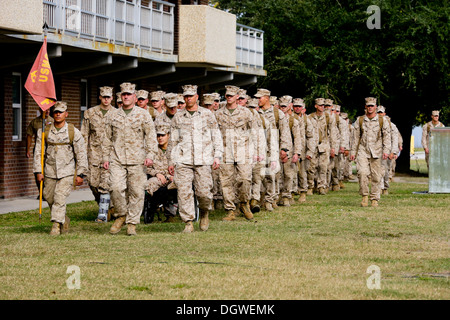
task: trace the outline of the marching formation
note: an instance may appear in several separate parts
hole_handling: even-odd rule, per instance
[[[52,236],[67,232],[70,221],[66,214],[65,201],[74,184],[81,185],[86,178],[99,207],[97,222],[114,220],[109,233],[117,235],[126,224],[127,235],[136,235],[136,226],[143,214],[145,223],[153,222],[154,213],[162,208],[167,222],[173,222],[177,213],[185,224],[184,233],[194,232],[194,222],[198,216],[200,230],[205,231],[209,228],[209,211],[216,209],[225,209],[224,221],[232,221],[241,215],[250,221],[259,210],[272,211],[279,206],[289,206],[295,203],[294,195],[299,195],[298,202],[303,204],[312,193],[322,195],[345,188],[344,182],[354,179],[352,165],[355,160],[362,200],[361,206],[377,206],[381,194],[387,194],[395,168],[395,161],[402,148],[402,138],[396,126],[386,114],[386,108],[377,105],[376,97],[365,98],[364,113],[352,123],[346,113],[330,99],[316,98],[314,105],[315,111],[308,116],[304,100],[286,95],[279,98],[272,96],[270,90],[259,88],[252,98],[245,90],[235,86],[225,86],[225,102],[218,93],[203,94],[200,100],[196,85],[184,85],[182,94],[137,90],[133,83],[122,83],[116,97],[117,108],[112,106],[113,87],[100,87],[100,104],[85,111],[81,131],[65,121],[68,115],[66,102],[58,101],[53,108],[50,120],[45,130],[45,165],[41,166],[42,129],[38,129],[33,168],[38,182],[45,181],[43,196],[51,208]]]

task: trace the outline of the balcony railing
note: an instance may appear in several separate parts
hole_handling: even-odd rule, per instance
[[[260,30],[243,25],[237,24],[236,52],[236,65],[239,66],[262,69],[264,65],[263,57],[264,55],[264,40],[263,38],[264,32]]]
[[[49,32],[107,43],[142,49],[164,54],[174,54],[174,23],[175,5],[162,0],[43,0],[44,8],[43,18],[49,27]],[[264,53],[264,46],[263,31],[243,25],[237,23],[236,40],[236,66],[263,69],[264,65],[263,57]]]
[[[174,48],[174,4],[159,0],[44,0],[44,20],[50,28],[49,32],[53,32],[96,41],[143,49],[166,54],[173,54]]]

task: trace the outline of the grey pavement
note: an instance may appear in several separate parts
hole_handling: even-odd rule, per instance
[[[37,195],[32,197],[26,197],[11,199],[0,200],[0,214],[4,214],[8,213],[39,209],[39,200],[35,199]],[[89,201],[94,200],[94,196],[92,195],[92,191],[88,188],[84,188],[72,191],[66,202],[68,203],[75,203],[85,201]],[[47,201],[42,201],[42,208],[47,208],[48,206]]]

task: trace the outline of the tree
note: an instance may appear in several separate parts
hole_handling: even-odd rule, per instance
[[[282,0],[223,0],[214,2],[217,7],[238,15],[238,22],[263,30],[265,41],[265,67],[268,76],[260,78],[255,86],[268,88],[277,96],[288,94],[295,97],[304,97],[311,109],[315,97],[331,98],[353,117],[363,113],[365,96],[376,96],[380,105],[384,106],[404,138],[404,150],[409,150],[411,132],[413,125],[422,124],[429,120],[432,110],[441,109],[441,121],[447,124],[450,119],[449,72],[449,11],[448,1],[366,1]],[[379,9],[381,29],[369,29],[367,21],[373,18],[374,11],[367,12],[369,5],[376,5]],[[397,169],[403,171],[409,170],[409,152],[402,152]]]

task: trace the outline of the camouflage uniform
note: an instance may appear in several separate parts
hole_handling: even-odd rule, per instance
[[[381,129],[380,122],[378,114],[370,120],[366,115],[362,116],[362,120],[358,118],[354,125],[355,126],[354,137],[355,142],[352,147],[351,155],[356,157],[356,162],[360,189],[359,193],[363,198],[368,197],[373,201],[379,201],[380,197],[381,161],[383,154],[389,154],[391,150],[391,134],[388,121],[383,121]],[[366,106],[370,103],[376,105],[376,98],[366,98]],[[372,187],[369,195],[369,177],[371,177]],[[363,125],[359,125],[361,120]]]
[[[294,154],[298,155],[300,160],[302,156],[302,143],[304,140],[305,133],[304,132],[304,128],[300,124],[300,119],[297,115],[293,114],[291,115],[286,115],[290,132],[291,132],[291,139],[292,143],[289,147],[289,150],[292,150],[290,159],[289,157],[286,162],[282,163],[283,175],[283,186],[281,191],[281,195],[282,199],[292,199],[292,193],[297,190],[294,187],[295,176],[298,174],[298,161],[294,163],[291,160]],[[290,202],[283,200],[283,205],[288,205]]]
[[[263,181],[266,189],[265,201],[274,205],[278,196],[277,192],[275,175],[281,168],[279,158],[279,150],[287,150],[288,159],[290,159],[293,153],[292,146],[292,139],[287,118],[282,111],[272,106],[265,110],[260,109],[266,123],[266,128],[270,127],[271,132],[270,137],[270,152],[272,156],[277,155],[277,167],[276,172],[271,170],[267,170],[265,177]]]
[[[344,120],[346,124],[348,135],[348,150],[351,150],[352,148],[354,137],[354,129],[353,124],[349,122],[348,115],[347,113],[341,113],[341,115]],[[343,181],[348,181],[348,180],[352,175],[352,162],[350,159],[350,153],[348,156],[344,156],[343,166],[342,171]]]
[[[97,203],[99,203],[101,193],[109,193],[109,170],[104,169],[102,159],[103,161],[102,146],[101,146],[105,133],[106,121],[105,121],[107,112],[104,116],[100,105],[99,105],[89,109],[85,112],[81,128],[81,134],[82,134],[87,146],[87,151],[89,167],[88,182]]]
[[[334,161],[334,166],[332,170],[331,175],[330,183],[333,190],[338,190],[341,181],[343,181],[343,170],[345,159],[344,154],[340,152],[341,149],[349,151],[349,131],[347,123],[339,114],[332,114],[335,118],[338,137],[339,144],[335,148],[336,157],[331,161]],[[340,112],[340,106],[334,106],[338,108]]]
[[[429,143],[431,134],[431,129],[434,128],[445,127],[442,123],[438,121],[439,122],[435,125],[432,121],[430,121],[423,126],[421,143],[424,149],[428,149],[428,151],[430,147]],[[425,153],[425,158],[427,166],[428,170],[429,168],[429,153]],[[431,115],[435,114],[439,115],[439,111],[433,111]]]
[[[88,166],[87,159],[85,142],[79,130],[74,127],[74,137],[71,146],[70,142],[68,124],[67,122],[63,127],[57,130],[53,124],[50,126],[45,153],[44,173],[45,183],[43,195],[49,205],[51,212],[51,221],[64,224],[66,216],[66,200],[73,188],[74,178],[75,173],[80,176],[86,175]],[[33,166],[33,172],[38,173],[42,173],[41,160],[41,148],[42,130],[38,129]]]
[[[259,205],[260,199],[262,178],[264,177],[264,169],[268,151],[268,141],[266,137],[266,133],[264,129],[263,119],[260,111],[255,109],[258,105],[257,99],[251,99],[248,104],[249,109],[252,113],[256,126],[256,130],[253,130],[252,133],[257,149],[256,150],[256,155],[260,155],[262,160],[258,160],[253,163],[252,168],[252,173],[251,202],[251,207],[253,212],[254,207]]]
[[[308,170],[308,189],[314,189],[314,182],[317,173],[317,187],[322,194],[327,186],[327,172],[330,159],[330,150],[336,147],[337,135],[337,130],[335,120],[332,116],[325,112],[319,117],[315,111],[315,113],[308,115],[313,125],[317,128],[318,140],[317,147],[311,160]],[[323,102],[319,100],[317,104]]]
[[[306,158],[308,156],[312,158],[317,147],[318,141],[318,136],[315,132],[315,128],[312,123],[310,118],[302,113],[301,116],[299,114],[301,132],[303,137],[301,145],[301,160],[298,164],[298,192],[302,193],[306,193],[308,188],[307,177],[307,170],[309,166],[310,160]],[[301,101],[297,103],[303,103],[303,99]]]
[[[387,194],[390,186],[389,176],[390,174],[391,163],[395,158],[399,152],[398,147],[398,130],[396,125],[392,122],[388,116],[384,116],[384,121],[388,121],[391,133],[391,149],[390,156],[392,156],[392,159],[388,158],[389,159],[382,159],[382,168],[380,186],[383,194]]]
[[[257,144],[254,140],[255,136],[254,132],[257,128],[256,120],[251,111],[244,107],[237,105],[232,113],[227,107],[217,110],[215,114],[222,137],[224,146],[223,161],[220,167],[220,180],[225,210],[235,210],[235,191],[239,198],[241,204],[249,202],[250,198],[252,179],[252,170],[253,158],[257,152]],[[236,181],[236,191],[234,187],[234,181]],[[231,88],[226,91],[230,92]]]
[[[106,116],[105,137],[103,145],[103,162],[110,162],[110,176],[109,183],[111,190],[111,197],[115,207],[115,212],[118,217],[126,217],[125,223],[135,225],[140,223],[140,217],[144,203],[144,187],[146,180],[146,175],[144,169],[144,163],[145,159],[154,159],[157,152],[157,144],[154,124],[150,115],[147,111],[137,106],[133,106],[130,113],[126,114],[122,108],[117,110],[113,109],[108,112]]]
[[[189,222],[195,220],[194,191],[194,187],[200,210],[208,211],[212,209],[212,183],[211,166],[214,162],[214,158],[222,159],[223,147],[222,138],[214,114],[209,110],[200,106],[192,115],[186,109],[178,110],[172,121],[170,132],[171,132],[171,137],[168,148],[169,156],[169,166],[175,166],[175,172],[174,181],[178,189],[178,200],[180,217],[185,222]]]
[[[30,121],[26,131],[27,139],[29,139],[28,137],[31,137],[29,143],[30,141],[30,145],[28,145],[28,140],[27,141],[27,152],[29,151],[28,147],[30,147],[33,138],[37,141],[37,133],[39,129],[42,129],[42,113],[41,116],[37,117]],[[46,118],[45,123],[46,126],[51,124],[55,121],[54,120],[49,114]],[[40,191],[40,183],[37,179],[36,174],[35,177],[35,181],[38,191]],[[33,156],[34,158],[35,147],[33,149]]]
[[[393,160],[392,158],[391,164],[389,176],[389,180],[391,181],[395,174],[396,162],[396,158],[394,158]],[[403,147],[403,139],[401,134],[399,130],[398,131],[398,151],[399,149],[398,156],[399,156],[401,151]]]

